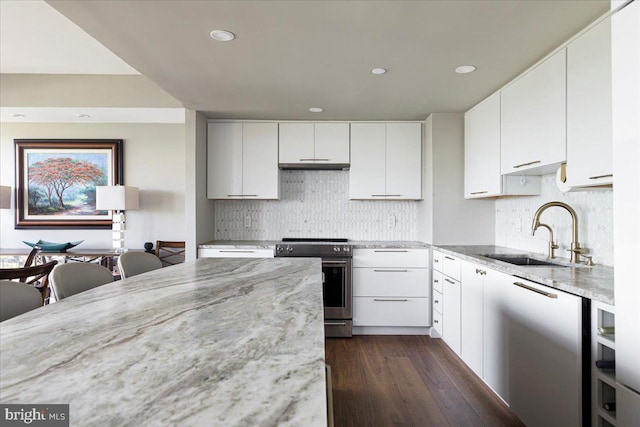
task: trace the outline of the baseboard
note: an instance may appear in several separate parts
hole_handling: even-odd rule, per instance
[[[430,332],[431,327],[388,327],[366,326],[352,326],[352,334],[355,335],[424,335],[428,336]]]

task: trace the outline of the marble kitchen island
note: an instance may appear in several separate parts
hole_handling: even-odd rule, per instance
[[[326,405],[321,260],[306,258],[276,258],[272,259],[201,259],[122,280],[85,292],[0,323],[0,402],[28,404],[70,403],[70,422],[75,426],[327,426]]]

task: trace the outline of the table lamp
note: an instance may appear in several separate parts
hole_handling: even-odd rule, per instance
[[[125,220],[124,210],[134,210],[139,208],[139,189],[136,187],[118,185],[116,186],[96,186],[96,210],[112,210],[112,232],[113,248],[115,252],[125,252],[124,242]]]
[[[11,187],[7,186],[0,186],[0,209],[10,209],[11,207]]]

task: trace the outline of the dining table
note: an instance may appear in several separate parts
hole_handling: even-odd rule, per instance
[[[225,259],[204,258],[156,270],[107,284],[72,296],[0,323],[0,404],[68,404],[70,426],[327,426],[327,411],[321,259],[315,258]]]

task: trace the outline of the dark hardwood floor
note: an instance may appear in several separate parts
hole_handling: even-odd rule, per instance
[[[350,339],[326,339],[326,361],[331,367],[335,426],[384,426],[524,426],[507,407],[441,340],[423,336],[356,336]]]

